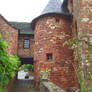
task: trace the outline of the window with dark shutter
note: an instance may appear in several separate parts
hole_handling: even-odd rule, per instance
[[[24,49],[29,49],[29,44],[30,46],[29,42],[29,39],[24,39]]]

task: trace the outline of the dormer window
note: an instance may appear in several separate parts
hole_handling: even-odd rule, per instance
[[[30,45],[29,43],[29,39],[24,39],[24,49],[29,49]]]

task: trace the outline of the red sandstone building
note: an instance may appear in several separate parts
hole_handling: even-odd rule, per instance
[[[7,40],[8,41],[10,45],[9,52],[11,54],[16,54],[20,57],[22,61],[27,61],[25,62],[33,61],[33,55],[34,57],[34,64],[35,70],[34,68],[35,76],[34,74],[36,82],[38,82],[38,77],[40,76],[40,72],[41,68],[46,67],[50,68],[51,70],[50,74],[49,75],[50,81],[57,85],[63,89],[66,90],[71,87],[78,87],[78,83],[75,72],[73,66],[73,65],[76,61],[75,62],[75,58],[73,55],[73,51],[69,49],[69,46],[67,41],[73,37],[77,37],[80,38],[83,36],[87,36],[90,38],[90,42],[92,42],[92,19],[91,0],[64,0],[64,1],[63,5],[60,1],[61,0],[50,0],[48,4],[40,16],[39,16],[32,21],[31,24],[19,23],[15,23],[18,25],[17,26],[13,23],[11,23],[9,24],[1,15],[0,18],[0,31],[2,34],[5,40]],[[86,60],[87,56],[86,58],[87,54],[85,48],[86,44],[83,42],[81,42],[82,46],[80,47],[81,51],[80,53],[82,58],[82,61]],[[7,35],[9,31],[10,35],[8,39],[6,39],[5,33],[5,31]],[[71,13],[73,14],[73,18],[72,19]],[[20,26],[24,27],[22,28],[22,30]],[[33,31],[34,29],[34,33],[33,35]],[[11,24],[14,26],[9,25]],[[69,11],[68,8],[67,7],[69,7]],[[25,26],[26,24],[26,28]],[[32,30],[31,28],[32,26]]]
[[[73,69],[74,60],[73,55],[73,51],[69,49],[68,41],[72,38],[72,31],[71,26],[72,22],[72,18],[71,14],[68,9],[68,0],[65,0],[62,5],[61,1],[60,3],[60,0],[50,0],[48,4],[44,10],[43,11],[41,15],[36,18],[32,21],[31,25],[34,31],[35,46],[34,49],[34,65],[35,79],[37,83],[38,81],[38,77],[40,76],[40,72],[42,68],[46,67],[51,69],[51,71],[49,75],[50,81],[52,81],[52,82],[60,87],[65,90],[68,90],[68,88],[73,87],[78,87],[78,84],[74,68]]]
[[[10,54],[17,55],[18,43],[17,45],[18,39],[18,29],[12,26],[7,22],[9,21],[6,21],[4,17],[1,15],[0,16],[0,33],[1,33],[4,40],[8,42],[9,46],[8,51],[6,51]]]
[[[1,33],[4,40],[8,42],[9,46],[8,51],[7,50],[8,54],[18,55],[22,61],[22,64],[33,64],[34,49],[34,33],[30,26],[30,23],[24,23],[12,22],[8,22],[1,14],[0,17],[0,33]]]
[[[40,16],[34,19],[31,23],[32,24],[26,23],[8,22],[2,17],[0,17],[0,31],[5,33],[7,30],[8,29],[11,35],[9,39],[9,44],[11,44],[11,48],[8,49],[17,53],[14,53],[19,56],[22,62],[22,64],[26,63],[26,64],[30,62],[31,63],[33,63],[33,55],[34,57],[34,73],[35,81],[38,82],[38,79],[40,75],[40,72],[41,68],[46,67],[50,68],[51,70],[50,74],[49,75],[50,81],[65,90],[68,90],[68,88],[73,87],[77,87],[78,83],[77,82],[76,75],[73,66],[74,61],[73,56],[73,51],[69,49],[69,46],[67,41],[72,38],[72,31],[71,27],[72,21],[72,17],[67,7],[68,5],[68,4],[67,0],[65,0],[63,4],[59,1],[61,0],[50,0],[48,4]],[[5,35],[2,33],[3,37]],[[12,52],[9,54],[13,54],[13,52]],[[4,24],[3,22],[4,20]],[[14,34],[11,34],[12,33]]]
[[[10,22],[11,25],[15,27],[19,30],[18,37],[18,45],[17,54],[20,58],[22,60],[22,64],[30,64],[28,63],[33,64],[34,49],[34,33],[32,29],[31,28],[30,23],[27,23],[23,22],[25,23],[21,22],[17,23],[19,22]]]
[[[34,57],[34,71],[35,81],[38,82],[38,77],[40,76],[40,72],[41,68],[46,67],[50,68],[51,70],[50,74],[49,75],[50,81],[65,90],[68,90],[68,88],[73,87],[77,87],[78,83],[77,82],[76,75],[73,66],[74,60],[73,55],[73,51],[69,49],[69,46],[67,41],[72,38],[72,31],[71,27],[72,21],[72,17],[67,7],[68,5],[68,4],[67,0],[65,0],[63,4],[59,1],[61,0],[50,0],[48,4],[40,16],[34,19],[31,23],[32,24],[27,23],[7,22],[1,15],[0,18],[0,31],[2,34],[5,40],[7,40],[8,37],[5,38],[5,32],[9,32],[10,35],[9,36],[8,42],[10,45],[9,51],[12,51],[8,54],[15,54],[19,56],[22,62],[22,64],[26,63],[26,64],[30,62],[31,63],[33,63],[33,55]]]

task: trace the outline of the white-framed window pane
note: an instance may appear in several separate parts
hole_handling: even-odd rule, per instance
[[[29,39],[24,39],[24,48],[29,48]]]

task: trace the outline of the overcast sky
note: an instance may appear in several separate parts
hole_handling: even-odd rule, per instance
[[[32,18],[33,19],[39,15],[40,15],[40,14],[43,10],[47,4],[49,0],[0,0],[0,14],[1,14],[9,21],[25,22],[31,22]]]

